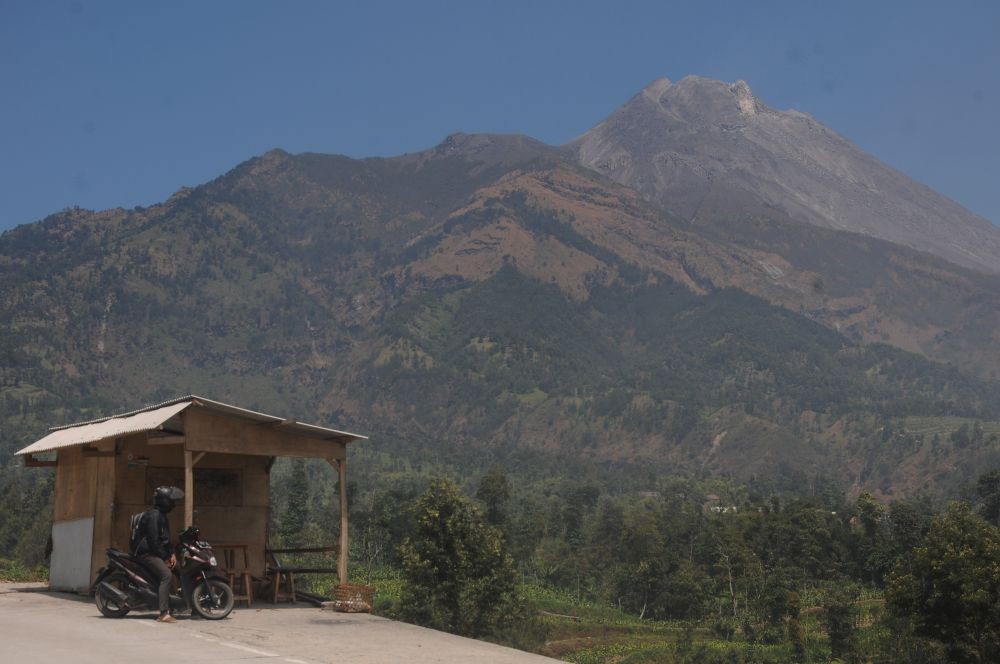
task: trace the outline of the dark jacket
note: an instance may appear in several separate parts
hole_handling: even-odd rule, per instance
[[[167,515],[156,508],[152,508],[143,515],[139,528],[141,534],[136,550],[136,556],[153,555],[163,560],[169,559],[172,554],[170,543],[170,528]]]

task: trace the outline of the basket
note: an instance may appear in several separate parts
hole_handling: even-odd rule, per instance
[[[374,606],[375,587],[361,584],[339,584],[334,587],[334,594],[333,609],[340,612],[355,613],[370,613]]]

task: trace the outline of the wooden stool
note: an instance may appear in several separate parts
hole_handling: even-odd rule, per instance
[[[271,568],[269,571],[271,575],[272,583],[272,602],[277,603],[280,601],[288,601],[292,603],[296,603],[295,590],[294,572],[277,568]]]
[[[234,601],[246,601],[248,609],[252,606],[253,592],[253,586],[250,571],[246,569],[238,571],[231,571],[227,572],[229,584],[233,591]]]
[[[246,601],[248,608],[252,606],[253,592],[253,585],[249,566],[248,545],[242,544],[218,545],[222,553],[229,584],[233,591],[235,601]],[[242,565],[239,564],[239,557],[242,557]]]

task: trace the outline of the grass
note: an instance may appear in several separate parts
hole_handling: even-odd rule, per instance
[[[548,639],[540,654],[579,664],[635,664],[683,662],[793,662],[794,658],[790,642],[783,638],[784,627],[776,628],[782,637],[778,643],[748,642],[739,628],[728,640],[712,630],[714,616],[698,621],[671,620],[667,621],[642,620],[606,603],[578,600],[572,594],[527,583],[522,587],[524,593],[540,612],[548,630]],[[808,661],[829,661],[829,647],[824,620],[822,592],[818,591],[803,594],[803,607],[800,618]],[[881,615],[884,601],[878,593],[869,589],[856,602],[856,641],[863,652],[875,652],[885,636]]]
[[[785,630],[779,626],[776,631],[783,637],[776,643],[748,642],[739,628],[728,640],[712,629],[715,617],[707,617],[701,621],[681,620],[643,620],[608,603],[577,598],[573,593],[528,583],[521,586],[521,592],[537,611],[547,631],[547,639],[539,654],[578,664],[621,664],[746,662],[777,663],[794,661],[791,645],[783,636]],[[886,636],[884,624],[880,618],[885,603],[879,593],[868,588],[856,602],[856,642],[862,652],[876,652]],[[829,647],[824,621],[822,592],[817,589],[802,594],[803,606],[800,617],[809,661],[829,661]],[[385,615],[399,601],[403,583],[400,572],[389,568],[373,569],[371,575],[360,565],[353,565],[351,583],[369,583],[376,588],[376,614]],[[336,581],[335,575],[310,577],[314,592],[330,593]]]
[[[711,638],[708,628],[689,621],[662,621],[642,620],[609,604],[578,599],[569,593],[526,583],[521,590],[540,612],[548,631],[548,638],[542,654],[578,664],[597,664],[607,662],[618,662],[642,652],[660,650],[675,651],[679,644],[693,640],[705,641]]]
[[[41,565],[29,568],[16,561],[0,558],[0,582],[13,583],[44,582],[48,580],[48,569]]]
[[[515,398],[523,404],[529,406],[536,406],[544,401],[548,398],[548,394],[536,386],[531,392],[514,394]]]

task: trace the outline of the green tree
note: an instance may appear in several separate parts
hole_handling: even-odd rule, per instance
[[[843,588],[838,588],[828,593],[823,603],[824,617],[830,645],[832,659],[839,660],[851,661],[856,657],[857,651],[855,640],[855,616],[856,610],[854,604],[856,597],[850,590]]]
[[[855,509],[862,528],[862,532],[857,544],[859,562],[867,577],[873,583],[881,584],[895,560],[896,553],[891,530],[891,525],[887,518],[886,508],[874,498],[870,492],[864,491],[858,497],[855,503]]]
[[[926,533],[933,510],[929,500],[925,499],[918,499],[914,500],[893,502],[890,506],[889,521],[893,543],[897,556],[905,556],[908,560],[910,551],[918,545]]]
[[[586,554],[590,568],[599,573],[612,567],[618,562],[624,529],[624,509],[609,498],[603,497],[598,506],[597,511],[588,531],[588,543],[586,549]]]
[[[985,520],[994,525],[1000,526],[1000,470],[992,470],[980,476],[977,481],[976,490],[980,513]]]
[[[946,512],[934,519],[921,545],[914,549],[909,567],[898,566],[890,578],[887,590],[887,603],[896,615],[910,618],[915,635],[939,640],[945,647],[950,660],[956,662],[1000,662],[1000,530],[975,515],[968,503],[953,503]]]
[[[787,625],[788,639],[792,649],[792,661],[798,663],[805,662],[807,657],[807,650],[804,630],[801,625],[799,617],[796,616],[789,619]]]
[[[526,605],[517,592],[515,571],[499,529],[486,523],[480,509],[461,494],[457,486],[447,480],[436,479],[418,500],[415,508],[416,532],[401,545],[404,584],[400,605],[401,616],[411,622],[467,636],[503,638],[519,623],[527,620]]]
[[[310,496],[306,463],[304,459],[295,459],[293,463],[287,491],[287,501],[279,531],[286,542],[297,541],[301,538],[308,522],[309,500]]]
[[[485,514],[487,522],[495,526],[504,527],[508,519],[507,506],[511,496],[511,485],[503,469],[499,467],[494,467],[482,477],[475,497],[484,504],[486,512]]]

